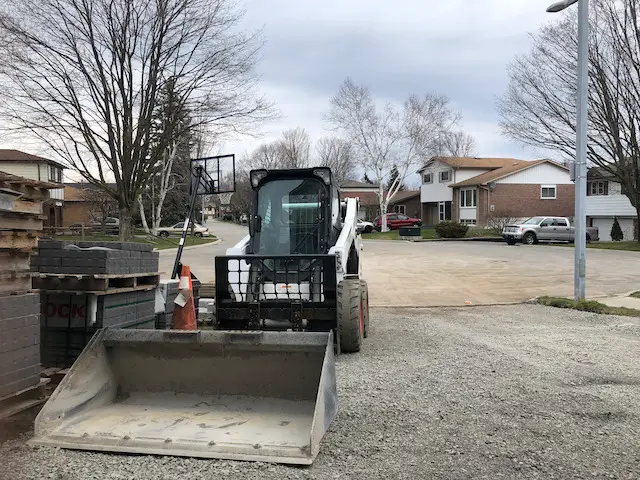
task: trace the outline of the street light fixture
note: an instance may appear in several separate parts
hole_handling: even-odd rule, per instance
[[[577,114],[575,176],[575,212],[574,216],[575,234],[574,299],[578,301],[585,298],[586,290],[586,235],[587,153],[588,93],[588,45],[589,31],[588,0],[563,0],[548,7],[547,12],[559,12],[578,2],[578,71]]]
[[[548,7],[546,11],[550,13],[555,13],[559,12],[576,3],[579,0],[564,0],[555,3]]]

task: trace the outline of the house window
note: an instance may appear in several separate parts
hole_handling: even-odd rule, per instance
[[[439,179],[440,183],[450,182],[451,180],[451,172],[450,170],[446,170],[444,171],[440,171],[439,174]]]
[[[588,183],[587,195],[592,196],[608,195],[608,181],[592,181]]]
[[[477,189],[465,189],[460,191],[460,208],[472,208],[477,206]]]
[[[423,183],[425,184],[429,184],[433,183],[433,174],[431,173],[427,173],[423,174]]]
[[[542,185],[541,188],[541,199],[556,199],[557,197],[556,186],[554,185]]]
[[[62,183],[62,173],[61,169],[53,165],[49,165],[49,181],[60,183]]]
[[[446,220],[445,215],[445,204],[444,202],[440,202],[439,205],[439,219],[441,222]]]
[[[461,219],[460,222],[461,224],[471,226],[476,225],[476,220],[474,219]]]
[[[401,214],[406,215],[406,210],[405,205],[394,205],[393,208],[393,212]]]

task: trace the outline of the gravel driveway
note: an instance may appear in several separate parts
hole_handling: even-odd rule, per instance
[[[343,356],[338,360],[339,413],[324,440],[320,455],[310,469],[255,463],[85,453],[45,448],[33,449],[24,445],[25,436],[11,439],[0,446],[0,479],[132,479],[175,480],[228,478],[233,479],[420,479],[434,478],[457,479],[537,478],[541,479],[606,478],[630,479],[640,477],[640,370],[637,363],[640,350],[640,319],[613,317],[527,305],[515,306],[420,310],[376,309],[372,317],[372,334],[360,354]]]

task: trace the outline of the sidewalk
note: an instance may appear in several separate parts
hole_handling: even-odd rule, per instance
[[[623,307],[633,309],[640,310],[640,298],[632,297],[625,295],[621,295],[595,299],[597,301],[608,306],[613,307]]]

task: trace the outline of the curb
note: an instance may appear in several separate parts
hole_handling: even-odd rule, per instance
[[[183,251],[188,250],[202,248],[215,245],[222,243],[223,239],[219,237],[214,241],[199,245],[195,245],[186,247],[183,248]],[[169,252],[173,251],[178,250],[178,246],[174,248],[169,248],[158,250],[157,251],[161,253],[164,252]]]
[[[440,305],[423,305],[425,306],[396,304],[392,305],[380,305],[370,304],[370,308],[389,309],[426,309],[449,308],[474,308],[481,307],[504,306],[519,305],[531,303],[531,301],[524,300],[526,301],[508,302],[501,303],[495,302],[496,303],[470,304]]]

